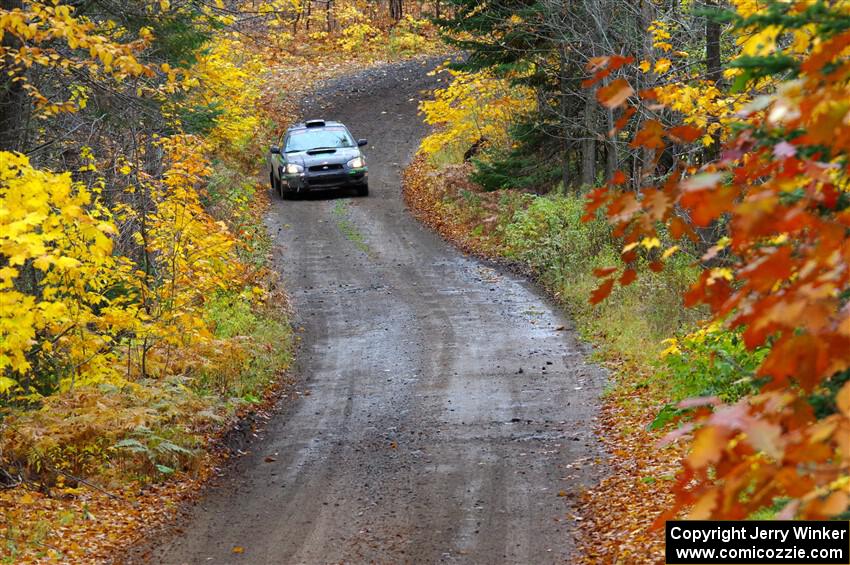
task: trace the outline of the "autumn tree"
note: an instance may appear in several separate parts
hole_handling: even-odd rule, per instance
[[[610,178],[620,163],[627,164],[634,179],[641,179],[653,158],[652,150],[631,148],[619,138],[608,136],[616,121],[615,112],[609,108],[597,109],[593,91],[584,88],[588,62],[598,55],[613,53],[632,56],[649,66],[644,70],[622,66],[593,88],[602,88],[619,76],[630,77],[639,90],[666,81],[665,74],[673,68],[701,73],[711,65],[711,80],[715,80],[724,56],[719,34],[722,24],[705,17],[706,5],[695,3],[685,6],[675,3],[589,1],[577,3],[554,0],[514,3],[504,1],[481,3],[456,0],[452,4],[454,17],[441,20],[449,40],[469,54],[457,67],[467,70],[490,69],[515,82],[536,89],[538,101],[536,114],[529,116],[526,124],[515,131],[517,146],[512,152],[492,151],[478,162],[478,180],[488,188],[505,187],[504,179],[516,176],[534,178],[533,186],[540,191],[559,182],[568,189],[596,185],[601,179]],[[534,167],[551,172],[541,188],[540,175],[515,174],[519,165],[523,174],[533,167],[521,163],[534,163]],[[638,120],[630,123],[629,128],[653,115],[638,107]],[[673,50],[668,30],[675,28],[678,48]]]
[[[617,284],[630,285],[645,262],[654,270],[663,269],[667,257],[697,238],[696,230],[717,224],[725,234],[700,256],[701,275],[684,297],[687,306],[705,306],[712,322],[741,331],[746,348],[769,351],[753,374],[740,374],[756,386],[757,392],[728,405],[714,397],[689,400],[679,406],[687,415],[669,439],[687,436],[692,440],[675,485],[676,505],[661,519],[685,512],[692,518],[743,519],[762,507],[779,507],[779,517],[823,518],[842,514],[850,502],[850,341],[848,298],[850,294],[850,253],[848,249],[848,169],[850,100],[850,16],[846,6],[819,2],[796,4],[774,2],[758,10],[726,13],[725,19],[745,41],[744,53],[730,64],[736,89],[759,93],[731,119],[718,161],[696,162],[683,156],[661,169],[662,156],[673,147],[713,140],[707,133],[717,122],[667,127],[657,119],[643,121],[631,140],[632,147],[653,150],[652,182],[635,192],[626,173],[620,172],[609,187],[596,190],[589,198],[588,219],[603,208],[622,243],[623,268],[599,269],[596,274],[604,280],[591,299],[602,301]],[[635,115],[639,106],[659,111],[668,100],[658,88],[636,92],[627,81],[621,80],[600,91],[601,104]],[[593,62],[599,81],[624,61],[604,57]]]

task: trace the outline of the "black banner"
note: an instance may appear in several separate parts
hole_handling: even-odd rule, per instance
[[[769,565],[778,564],[845,565],[850,564],[850,522],[841,521],[667,521],[666,526],[666,562],[670,564],[693,565],[710,564]]]

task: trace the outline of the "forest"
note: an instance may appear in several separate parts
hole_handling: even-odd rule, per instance
[[[361,262],[380,266],[360,293],[417,287],[434,311],[459,327],[458,311],[482,322],[511,295],[500,291],[458,306],[428,281],[464,276],[461,260],[445,254],[449,275],[415,253],[438,244],[407,231],[407,212],[473,260],[522,274],[554,301],[558,330],[593,348],[580,356],[609,375],[591,399],[594,416],[576,415],[576,430],[594,438],[580,458],[567,453],[550,464],[561,485],[540,479],[528,492],[553,492],[565,528],[544,543],[564,548],[552,562],[663,563],[665,520],[850,519],[850,0],[429,0],[235,0],[81,1],[0,0],[0,507],[3,516],[0,562],[134,562],[126,551],[149,542],[189,502],[196,502],[238,456],[267,449],[262,441],[234,444],[235,429],[262,435],[260,422],[298,418],[303,403],[322,403],[323,365],[311,355],[328,339],[310,317],[330,319],[343,305],[349,330],[327,348],[357,374],[404,376],[394,365],[376,365],[342,339],[371,336],[365,313],[298,280],[323,260],[354,276]],[[268,188],[267,151],[290,125],[305,118],[305,109],[342,113],[368,132],[373,194],[368,198],[280,202]],[[436,339],[413,299],[393,310],[387,301],[378,323],[405,340],[385,358],[423,357],[417,376],[469,371],[468,394],[488,375],[480,402],[494,420],[525,421],[504,409],[495,391],[504,359],[460,331]],[[410,413],[386,378],[327,403],[362,398],[366,412]],[[382,552],[337,555],[348,562],[431,562],[425,546],[405,554],[375,532]],[[324,255],[305,260],[288,234],[315,211],[350,251],[321,231],[297,232]],[[516,314],[501,328],[479,328],[517,359],[525,354],[519,327],[526,319]],[[394,458],[409,449],[392,428],[375,432]],[[261,563],[247,538],[225,547],[231,557]],[[451,427],[452,415],[406,421],[411,429]],[[332,562],[303,548],[280,562]],[[547,409],[569,421],[573,410],[555,393]],[[411,152],[382,160],[381,150],[412,142]],[[590,464],[604,469],[596,476],[562,482]],[[380,453],[363,464],[398,471]],[[258,464],[291,465],[277,450]],[[469,413],[453,437],[469,441]],[[538,561],[531,553],[501,558],[505,563]],[[488,561],[473,545],[457,556]],[[524,312],[550,312],[538,296]],[[473,365],[444,361],[454,349]],[[490,480],[485,467],[463,484]],[[384,227],[400,241],[378,243]],[[482,285],[514,275],[485,274]],[[423,521],[415,532],[446,529]],[[403,134],[380,126],[393,119]],[[511,378],[532,379],[522,366]]]

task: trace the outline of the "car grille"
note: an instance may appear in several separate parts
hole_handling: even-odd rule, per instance
[[[311,172],[320,172],[334,170],[339,170],[343,169],[343,164],[325,164],[323,165],[317,165],[311,166],[307,169]]]
[[[328,175],[306,176],[307,184],[314,186],[327,185],[344,184],[347,180],[347,175],[343,174],[332,174]]]

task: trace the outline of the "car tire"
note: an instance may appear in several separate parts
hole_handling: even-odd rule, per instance
[[[369,188],[368,184],[366,184],[361,187],[357,187],[357,195],[363,197],[365,197],[369,195]]]

